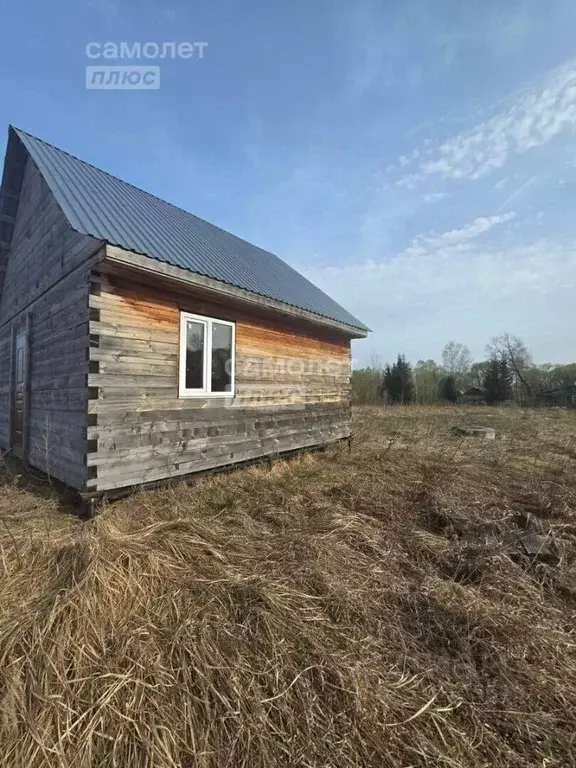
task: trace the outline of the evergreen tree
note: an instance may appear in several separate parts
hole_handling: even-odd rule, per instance
[[[413,374],[411,365],[406,359],[404,355],[398,355],[396,366],[401,388],[401,402],[406,405],[411,404],[415,401],[415,390]]]
[[[396,362],[393,366],[387,365],[384,373],[383,384],[387,394],[389,402],[399,404],[409,404],[415,401],[415,390],[411,366],[406,360],[403,355],[399,355]]]
[[[385,368],[383,383],[384,383],[384,387],[388,400],[388,402],[396,404],[401,403],[402,401],[401,383],[398,374],[396,364],[393,365],[387,364]]]
[[[380,397],[388,397],[388,402],[392,402],[391,393],[394,387],[393,377],[392,373],[392,369],[390,363],[386,363],[384,370],[384,374],[382,377],[382,385],[380,388]]]
[[[488,365],[484,374],[483,387],[487,390],[487,395],[486,397],[488,404],[493,404],[500,399],[500,362],[497,357],[493,357],[488,361]]]
[[[443,378],[440,383],[439,392],[440,399],[449,402],[456,403],[458,399],[458,392],[455,377],[450,375]]]
[[[511,399],[513,391],[514,373],[508,361],[505,356],[492,356],[488,362],[488,366],[485,373],[483,385],[487,391],[487,402],[490,404],[501,402]]]

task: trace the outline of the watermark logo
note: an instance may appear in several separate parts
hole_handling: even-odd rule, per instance
[[[149,60],[203,59],[208,42],[148,42],[144,43],[138,42],[129,43],[125,42],[88,42],[85,50],[87,58],[94,60]],[[160,88],[160,65],[126,65],[101,64],[86,65],[86,89],[156,90]]]
[[[160,88],[160,66],[86,66],[86,89],[109,90],[113,89],[128,90],[148,90]]]

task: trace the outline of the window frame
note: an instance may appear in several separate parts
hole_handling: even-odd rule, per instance
[[[236,323],[203,315],[199,315],[184,311],[180,311],[179,368],[179,398],[233,398],[235,394],[235,357]],[[212,328],[214,323],[230,327],[232,329],[231,356],[230,390],[223,392],[211,392],[212,380]],[[188,321],[204,324],[204,351],[203,370],[205,387],[201,389],[186,389],[187,327]]]

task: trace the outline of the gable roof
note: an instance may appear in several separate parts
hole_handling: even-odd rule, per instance
[[[566,385],[552,389],[542,391],[538,393],[537,397],[544,397],[559,394],[571,394],[573,391],[576,395],[576,383],[572,384]]]
[[[120,247],[190,271],[347,325],[364,336],[369,329],[321,290],[277,256],[105,172],[19,129],[11,128],[30,154],[63,211],[71,227],[78,232]]]

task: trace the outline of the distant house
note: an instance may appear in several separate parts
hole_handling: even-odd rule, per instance
[[[0,445],[87,495],[157,481],[348,438],[350,433],[351,340],[366,337],[367,327],[278,257],[19,130],[10,127],[0,197]]]
[[[576,382],[575,384],[542,392],[537,395],[537,404],[541,407],[561,407],[576,408]]]
[[[485,404],[487,401],[487,390],[483,387],[472,386],[468,389],[462,393],[461,400],[463,404]]]

